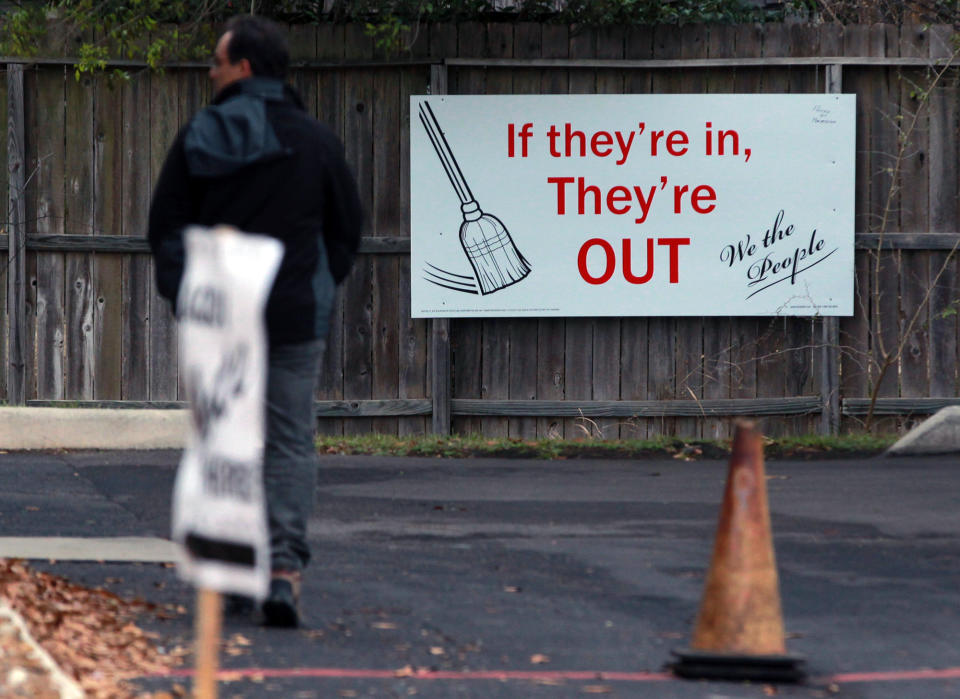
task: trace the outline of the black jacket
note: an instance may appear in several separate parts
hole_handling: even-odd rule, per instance
[[[158,291],[175,306],[184,266],[183,228],[191,224],[207,225],[228,224],[247,232],[267,234],[284,242],[285,253],[267,304],[266,323],[271,346],[326,337],[336,287],[348,274],[359,243],[362,214],[355,182],[344,159],[342,145],[330,130],[305,113],[301,100],[289,86],[258,77],[233,83],[219,93],[213,103],[181,130],[169,152],[154,192],[149,219],[149,240],[154,257]]]

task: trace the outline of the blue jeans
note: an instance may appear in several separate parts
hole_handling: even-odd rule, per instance
[[[272,570],[301,571],[307,564],[311,556],[307,540],[307,523],[314,506],[318,463],[314,444],[316,420],[314,412],[314,393],[319,371],[319,362],[325,346],[324,339],[307,342],[269,347],[266,417],[266,439],[263,470],[267,513],[271,545]]]

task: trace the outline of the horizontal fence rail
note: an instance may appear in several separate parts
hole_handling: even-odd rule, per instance
[[[772,56],[759,58],[612,59],[516,58],[446,58],[320,61],[290,61],[291,70],[355,69],[396,68],[442,65],[455,68],[574,69],[628,70],[718,68],[807,67],[839,66],[854,67],[902,67],[959,66],[960,61],[944,58],[914,57],[834,56],[781,57]],[[47,66],[76,66],[82,59],[71,57],[61,58],[0,56],[0,65]],[[159,66],[165,70],[209,70],[209,62],[194,61],[167,62]],[[133,59],[107,59],[103,65],[110,68],[151,68],[147,62]]]
[[[35,235],[27,238],[25,242],[27,251],[117,253],[124,254],[150,254],[148,240],[138,236],[104,235]],[[857,233],[854,240],[856,250],[902,250],[949,251],[960,248],[960,232],[935,232],[899,233]],[[361,239],[358,252],[362,254],[410,254],[410,238],[406,236],[365,236]],[[9,249],[9,236],[0,234],[0,252]]]
[[[150,254],[149,242],[144,238],[139,236],[105,235],[33,235],[26,239],[25,244],[27,251],[117,253],[124,254]],[[410,250],[410,237],[366,236],[361,239],[358,252],[362,254],[408,254]],[[9,236],[0,235],[0,251],[9,249]]]
[[[759,399],[640,401],[554,401],[536,400],[524,401],[452,399],[451,414],[458,416],[528,416],[551,417],[665,417],[803,415],[817,413],[822,409],[820,396],[791,398]],[[432,401],[428,399],[386,399],[380,400],[336,401],[315,401],[314,407],[317,417],[365,417],[426,416],[432,414]],[[124,408],[179,409],[189,407],[185,401],[57,401],[32,400],[26,403],[30,407],[91,408]]]
[[[597,417],[753,417],[818,414],[822,409],[822,401],[819,395],[793,398],[666,401],[524,401],[455,399],[451,401],[452,413],[457,416]],[[317,417],[369,417],[426,416],[432,413],[432,402],[428,399],[386,399],[350,401],[315,401],[314,408]],[[140,401],[118,400],[84,401],[30,400],[26,404],[30,407],[104,409],[186,409],[190,404],[185,401]],[[879,398],[874,407],[875,415],[923,415],[932,414],[945,407],[960,405],[960,398]],[[868,398],[846,398],[841,401],[843,415],[866,416],[872,401]]]

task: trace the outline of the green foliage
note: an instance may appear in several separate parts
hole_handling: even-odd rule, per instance
[[[0,10],[0,55],[29,56],[35,55],[39,41],[45,32],[44,27],[46,19],[45,8],[39,4],[29,4],[22,6],[17,6],[7,10]]]
[[[423,24],[494,18],[544,22],[596,27],[609,26],[749,22],[782,16],[762,11],[739,0],[676,0],[672,2],[657,0],[568,0],[562,9],[557,9],[553,0],[518,0],[512,10],[496,10],[489,0],[340,0],[327,15],[321,16],[322,2],[302,6],[302,12],[311,18],[338,21],[364,21],[367,35],[373,38],[377,48],[387,54],[398,53],[408,48]]]
[[[235,13],[231,1],[196,0],[49,0],[45,2],[24,2],[11,8],[0,7],[0,51],[5,55],[30,57],[50,43],[49,37],[67,38],[68,53],[76,56],[75,73],[78,79],[85,73],[97,73],[107,71],[110,60],[142,60],[152,69],[158,69],[165,61],[208,57],[215,39],[211,24]],[[127,77],[126,71],[114,70],[118,77]]]
[[[512,10],[495,10],[491,0],[337,0],[330,6],[320,0],[212,0],[25,0],[0,7],[0,53],[15,56],[33,56],[44,44],[47,34],[75,39],[76,75],[106,71],[112,59],[140,60],[157,70],[165,61],[204,58],[211,52],[215,38],[211,26],[240,11],[256,12],[284,22],[362,22],[380,51],[393,54],[410,45],[424,23],[490,19],[556,22],[587,26],[751,21],[769,16],[739,0],[569,0],[562,9],[556,9],[552,0],[518,0]],[[118,70],[116,74],[125,78],[126,72]]]
[[[516,0],[512,9],[497,11],[490,0],[338,0],[327,15],[322,15],[324,4],[321,0],[298,3],[297,11],[313,19],[331,19],[335,21],[355,21],[359,19],[373,23],[392,22],[394,18],[406,26],[417,23],[462,21],[469,19],[489,19],[496,11],[496,17],[598,26],[629,24],[673,24],[713,22],[738,22],[762,19],[771,15],[741,0],[675,0],[669,3],[658,0],[567,0],[561,9],[557,9],[553,0]]]
[[[378,434],[344,437],[319,437],[316,443],[319,454],[328,454],[437,457],[446,458],[490,457],[552,459],[591,458],[696,460],[705,458],[725,459],[729,453],[730,441],[691,440],[664,437],[648,440],[565,440],[557,439],[523,440],[515,438],[489,438],[478,435],[422,435],[403,437]],[[853,455],[881,453],[896,440],[896,435],[851,434],[833,437],[813,436],[788,437],[766,440],[765,452],[768,458],[839,458]]]
[[[792,13],[808,20],[817,21],[837,22],[845,24],[867,24],[880,22],[894,24],[947,24],[960,25],[960,4],[955,0],[791,0],[790,7]]]

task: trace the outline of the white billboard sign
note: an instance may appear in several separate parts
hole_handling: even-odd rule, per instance
[[[413,317],[845,315],[853,314],[855,121],[855,95],[716,95],[567,95],[415,96],[411,98],[411,290]]]
[[[173,538],[184,547],[179,573],[199,587],[263,598],[267,593],[270,571],[270,552],[263,490],[262,467],[267,346],[263,310],[283,254],[283,244],[272,238],[245,234],[226,228],[210,230],[194,227],[185,232],[186,268],[178,296],[180,366],[191,407],[191,427],[175,484],[173,508]]]

